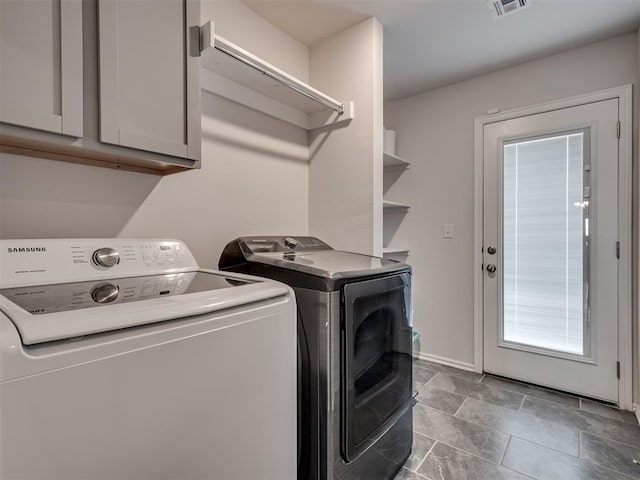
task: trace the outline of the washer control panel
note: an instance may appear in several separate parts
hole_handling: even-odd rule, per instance
[[[141,275],[149,275],[198,269],[197,263],[183,242],[175,240],[87,239],[54,239],[52,240],[0,240],[0,287],[7,287],[27,285],[38,285]],[[96,293],[98,299],[104,296],[100,293]],[[111,297],[107,294],[104,301]]]

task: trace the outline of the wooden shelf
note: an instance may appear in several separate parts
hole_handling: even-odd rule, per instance
[[[395,155],[384,153],[383,158],[383,167],[386,169],[405,169],[409,167],[410,163],[402,158]]]
[[[411,206],[399,203],[386,200],[383,200],[383,209],[386,210],[408,210]]]
[[[206,90],[308,130],[344,122],[353,119],[353,106],[351,102],[341,102],[333,98],[218,35],[213,35],[213,25],[208,24],[202,30],[202,49],[201,53],[203,70],[202,74],[202,88]],[[336,109],[342,109],[344,113],[339,113]]]

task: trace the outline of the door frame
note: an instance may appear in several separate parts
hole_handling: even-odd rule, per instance
[[[619,99],[619,117],[620,123],[618,189],[618,238],[620,242],[620,258],[618,262],[618,359],[620,363],[619,402],[620,409],[632,410],[632,210],[632,86],[630,84],[535,105],[475,117],[474,166],[474,366],[476,372],[480,373],[484,370],[483,317],[483,223],[484,197],[483,184],[484,162],[484,125],[526,116],[549,112],[595,102],[613,99]]]

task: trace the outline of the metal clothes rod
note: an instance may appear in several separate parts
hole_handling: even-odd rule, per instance
[[[344,112],[344,105],[332,102],[309,91],[287,79],[278,76],[264,69],[252,61],[237,55],[230,51],[215,44],[214,48],[227,55],[251,67],[272,79],[292,89],[318,103],[337,112],[341,116]]]

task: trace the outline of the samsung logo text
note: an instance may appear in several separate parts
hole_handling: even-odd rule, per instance
[[[46,248],[44,247],[26,247],[22,248],[8,248],[8,253],[21,253],[40,252],[46,252]]]

